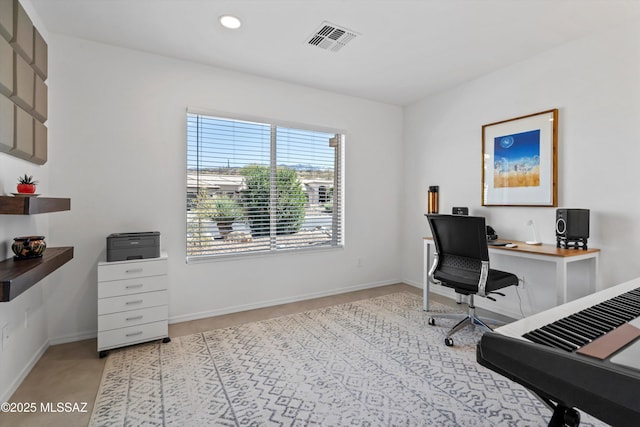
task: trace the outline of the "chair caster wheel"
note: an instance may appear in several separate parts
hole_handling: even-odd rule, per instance
[[[104,350],[99,352],[99,358],[103,358],[107,356],[109,352],[107,351],[109,350]]]
[[[580,422],[580,413],[576,410],[574,408],[570,408],[568,409],[567,409],[564,415],[564,421],[566,426],[575,427],[579,426]]]
[[[434,318],[433,317],[429,317],[428,322],[429,325],[434,326],[435,326],[436,323]]]
[[[170,337],[166,337],[162,339],[162,341],[163,343],[167,343],[171,342],[171,338]]]
[[[449,347],[453,346],[454,344],[453,339],[451,338],[445,338],[445,345]]]

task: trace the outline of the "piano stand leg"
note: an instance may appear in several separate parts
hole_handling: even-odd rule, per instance
[[[576,409],[557,404],[555,407],[552,417],[548,425],[550,427],[578,427],[580,423],[580,413]]]

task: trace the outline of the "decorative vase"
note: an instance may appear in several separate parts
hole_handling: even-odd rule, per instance
[[[17,188],[18,193],[27,194],[31,194],[35,193],[36,189],[36,185],[34,184],[19,184],[18,183]]]
[[[22,237],[15,237],[12,246],[12,250],[15,254],[14,259],[17,260],[28,259],[41,257],[46,248],[45,237],[43,236],[26,236]]]

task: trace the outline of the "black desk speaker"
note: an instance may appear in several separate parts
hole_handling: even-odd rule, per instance
[[[556,221],[555,225],[557,245],[559,247],[577,247],[587,249],[587,240],[590,234],[589,225],[589,209],[564,209],[557,209],[556,214]]]

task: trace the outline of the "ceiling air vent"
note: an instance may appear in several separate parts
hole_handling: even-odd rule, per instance
[[[358,33],[340,26],[324,21],[319,27],[307,40],[307,44],[331,51],[336,52],[339,50],[352,40],[358,36]]]

